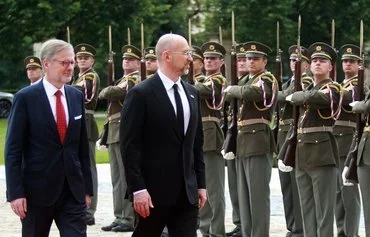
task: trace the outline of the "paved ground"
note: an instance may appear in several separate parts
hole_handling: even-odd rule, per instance
[[[88,226],[88,236],[90,237],[104,236],[111,237],[116,236],[127,237],[131,236],[131,233],[119,233],[105,232],[100,229],[103,225],[108,224],[113,220],[112,196],[111,193],[112,192],[110,176],[110,169],[108,164],[98,164],[99,186],[99,198],[96,216],[96,225],[92,226]],[[270,184],[271,190],[271,201],[270,234],[271,237],[281,237],[285,236],[285,223],[283,209],[282,199],[279,181],[278,172],[274,167]],[[21,225],[19,220],[11,210],[9,203],[6,202],[5,193],[5,181],[4,166],[0,166],[0,236],[5,237],[16,237],[21,236]],[[231,205],[228,191],[227,180],[226,183],[225,193],[226,201],[226,230],[230,232],[234,227],[231,220]],[[50,236],[55,237],[60,236],[54,224]],[[363,220],[361,220],[360,236],[365,236]],[[198,236],[202,236],[199,233]]]

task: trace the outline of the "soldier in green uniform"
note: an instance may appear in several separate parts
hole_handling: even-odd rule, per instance
[[[278,92],[278,85],[274,76],[269,72],[265,70],[267,63],[267,56],[271,49],[267,46],[259,42],[251,41],[244,44],[244,48],[246,52],[248,76],[244,77],[240,79],[237,86],[230,86],[225,90],[227,99],[236,98],[239,100],[239,105],[237,147],[236,161],[238,194],[242,234],[243,236],[254,237],[262,237],[269,236],[270,214],[270,190],[269,183],[271,178],[272,164],[272,158],[273,154],[276,150],[274,138],[270,126]]]
[[[226,52],[225,48],[217,42],[206,42],[201,48],[203,52],[204,62],[204,67],[206,75],[203,81],[195,81],[195,88],[199,91],[201,98],[201,110],[203,126],[204,140],[203,150],[206,174],[207,200],[204,206],[200,211],[200,230],[203,236],[209,236],[220,237],[225,236],[225,199],[224,195],[225,173],[225,163],[221,154],[221,150],[224,138],[223,133],[219,125],[221,117],[221,111],[224,95],[222,93],[227,84],[225,77],[221,73],[220,69],[224,62],[224,56]]]
[[[332,81],[329,76],[330,71],[333,70],[332,62],[336,62],[337,56],[335,50],[330,46],[322,42],[318,42],[311,45],[308,50],[311,56],[311,61],[310,68],[313,75],[314,83],[308,87],[306,91],[299,91],[289,95],[286,99],[295,105],[299,106],[300,112],[300,118],[298,124],[298,128],[295,167],[303,221],[304,236],[333,236],[334,212],[335,203],[338,159],[338,149],[333,132],[333,128],[334,122],[339,111],[339,105],[341,89],[340,85]]]
[[[232,207],[232,219],[233,223],[236,227],[230,232],[226,233],[226,236],[238,237],[242,236],[241,230],[241,226],[239,205],[237,189],[237,183],[236,162],[235,157],[232,159],[226,159],[227,168],[228,174],[228,181],[229,191]],[[237,66],[237,70],[238,82],[245,81],[245,77],[248,77],[247,58],[246,54],[246,50],[243,44],[237,44],[236,47]],[[230,106],[231,109],[234,106]]]
[[[33,85],[38,82],[41,81],[42,75],[42,69],[41,62],[39,58],[34,56],[29,56],[24,59],[24,65],[27,72],[27,76],[30,81],[30,85]]]
[[[96,211],[98,198],[98,180],[96,164],[95,151],[95,146],[99,136],[98,127],[94,116],[94,112],[96,108],[98,98],[98,94],[100,83],[100,79],[97,73],[93,69],[94,62],[94,58],[96,51],[94,47],[88,44],[83,43],[76,46],[74,49],[76,57],[77,67],[78,65],[79,71],[78,77],[73,83],[73,85],[82,91],[84,95],[85,111],[86,115],[85,116],[86,126],[89,143],[89,153],[91,166],[91,170],[93,185],[93,189],[94,195],[91,199],[91,204],[87,211],[86,222],[89,225],[95,225],[95,220],[94,215]]]
[[[303,237],[303,228],[297,184],[295,176],[295,170],[291,169],[286,172],[279,170],[279,175],[283,200],[286,225],[288,232],[286,236]],[[294,92],[294,74],[297,60],[299,56],[297,45],[293,45],[289,47],[288,52],[290,56],[290,68],[293,74],[293,76],[281,86],[283,90],[279,92],[278,98],[279,110],[279,127],[277,139],[277,148],[279,155],[278,157],[283,159],[285,153],[285,149],[281,149],[289,136],[288,133],[292,123],[293,109],[291,104],[286,102],[285,98]],[[312,78],[307,75],[310,61],[309,60],[308,49],[301,47],[300,57],[301,61],[301,83],[303,90],[313,83]]]
[[[357,101],[350,104],[353,106],[352,111],[358,113],[363,113],[366,122],[361,139],[359,144],[357,156],[357,169],[358,179],[360,187],[362,199],[364,220],[365,222],[365,230],[366,236],[370,236],[370,173],[370,113],[370,92],[366,96],[365,100],[359,102]],[[343,183],[349,182],[345,179],[344,175],[349,165],[349,161],[348,157],[345,163],[345,168],[342,175],[343,177]]]
[[[339,150],[339,166],[336,204],[335,215],[337,227],[337,236],[358,236],[360,216],[361,207],[361,203],[358,184],[347,186],[343,186],[341,174],[344,168],[344,163],[349,152],[351,143],[356,127],[356,115],[353,113],[349,104],[354,100],[353,95],[355,92],[357,85],[358,73],[360,57],[360,48],[354,45],[346,44],[341,47],[340,51],[342,62],[342,66],[345,78],[341,84],[343,91],[343,98],[341,112],[338,119],[335,122],[333,132],[337,142]]]
[[[158,66],[157,65],[157,59],[155,49],[155,47],[149,47],[144,50],[145,56],[144,55],[146,67],[146,78],[150,78],[157,70]]]
[[[108,86],[101,91],[99,95],[99,99],[105,99],[109,100],[108,113],[107,119],[109,123],[107,142],[109,155],[110,159],[111,175],[113,190],[113,204],[115,220],[109,225],[101,227],[105,231],[125,232],[134,230],[134,213],[132,203],[124,198],[126,193],[127,187],[126,179],[119,144],[120,114],[126,94],[132,87],[139,83],[140,79],[139,72],[141,55],[141,51],[137,48],[131,45],[126,45],[122,47],[123,58],[122,65],[124,72],[123,77],[116,81],[114,86]]]
[[[199,82],[203,83],[205,79],[205,75],[203,74],[202,70],[204,66],[203,60],[204,60],[202,51],[199,47],[195,46],[192,46],[193,50],[193,55],[192,53],[193,59],[193,70],[194,80]]]

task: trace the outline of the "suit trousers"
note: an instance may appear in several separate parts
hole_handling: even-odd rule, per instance
[[[298,190],[297,183],[295,175],[295,169],[290,172],[281,172],[279,169],[279,177],[280,181],[284,207],[284,211],[287,229],[294,234],[294,236],[303,236],[303,228],[301,211],[300,206]]]
[[[98,176],[97,172],[96,161],[95,150],[96,142],[94,141],[89,140],[89,152],[91,167],[91,171],[93,186],[93,195],[91,199],[91,204],[89,208],[87,210],[87,218],[93,218],[96,211],[98,198]]]
[[[358,178],[360,186],[361,194],[363,202],[362,201],[363,207],[363,211],[365,226],[365,230],[366,236],[370,236],[370,185],[370,166],[360,163],[360,164],[357,169],[358,174]]]
[[[296,171],[296,175],[300,200],[301,204],[301,209],[303,221],[304,236],[315,237],[324,237],[333,236],[334,213],[336,192],[337,172],[337,168],[333,166],[325,166],[323,167],[316,167],[303,169],[297,168]]]
[[[240,213],[238,197],[237,186],[237,176],[236,159],[232,159],[234,160],[226,160],[227,164],[228,180],[229,192],[231,201],[232,209],[232,220],[233,224],[239,227],[241,226],[240,217]]]
[[[67,181],[65,181],[63,189],[56,203],[51,206],[46,207],[33,205],[30,201],[27,200],[27,210],[26,217],[22,221],[22,237],[48,237],[53,220],[54,220],[59,230],[61,237],[86,237],[86,229],[85,218],[87,209],[86,208],[86,203],[79,203],[74,197],[69,188]]]
[[[198,208],[197,204],[191,204],[189,203],[184,185],[180,192],[176,201],[175,205],[167,207],[159,206],[154,204],[154,208],[151,208],[149,217],[143,218],[140,216],[136,227],[131,237],[160,237],[165,226],[168,228],[168,233],[170,237],[197,237],[196,230],[198,215]]]
[[[217,237],[221,237],[225,236],[225,198],[224,194],[225,186],[225,161],[220,152],[214,151],[208,151],[204,152],[205,172],[206,176],[207,200],[204,206],[200,211],[200,226],[199,228],[203,236]]]
[[[335,214],[337,229],[337,235],[342,236],[351,237],[358,236],[360,220],[361,205],[361,201],[358,184],[354,184],[353,186],[343,186],[342,176],[341,175],[344,168],[344,164],[346,157],[342,156],[340,159],[338,174],[337,179],[337,188],[336,205]]]
[[[269,185],[271,177],[272,167],[272,152],[264,155],[252,156],[237,158],[237,176],[238,194],[240,211],[242,235],[248,237],[269,237],[270,215],[270,189]]]
[[[134,227],[134,213],[133,204],[129,200],[125,199],[125,195],[127,190],[127,186],[124,166],[119,145],[119,142],[109,144],[108,149],[110,160],[111,177],[112,181],[113,191],[113,206],[115,219],[114,222],[118,224],[124,224],[128,226]]]

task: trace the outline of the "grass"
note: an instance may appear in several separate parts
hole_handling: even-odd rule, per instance
[[[7,119],[0,119],[0,164],[3,165],[4,163],[4,153],[5,139],[7,127]],[[108,151],[102,151],[96,150],[96,163],[109,163],[109,160]],[[102,130],[104,122],[105,122],[105,118],[96,118],[98,124],[99,130],[100,131]]]

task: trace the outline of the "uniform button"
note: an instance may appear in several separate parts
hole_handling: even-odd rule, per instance
[[[254,133],[257,131],[253,130],[251,131]]]
[[[315,139],[315,143],[318,143],[317,139],[316,141]]]
[[[301,142],[301,139],[299,139],[298,142]]]
[[[279,130],[280,131],[282,131],[281,127]]]
[[[340,133],[339,136],[342,136],[344,134]]]

